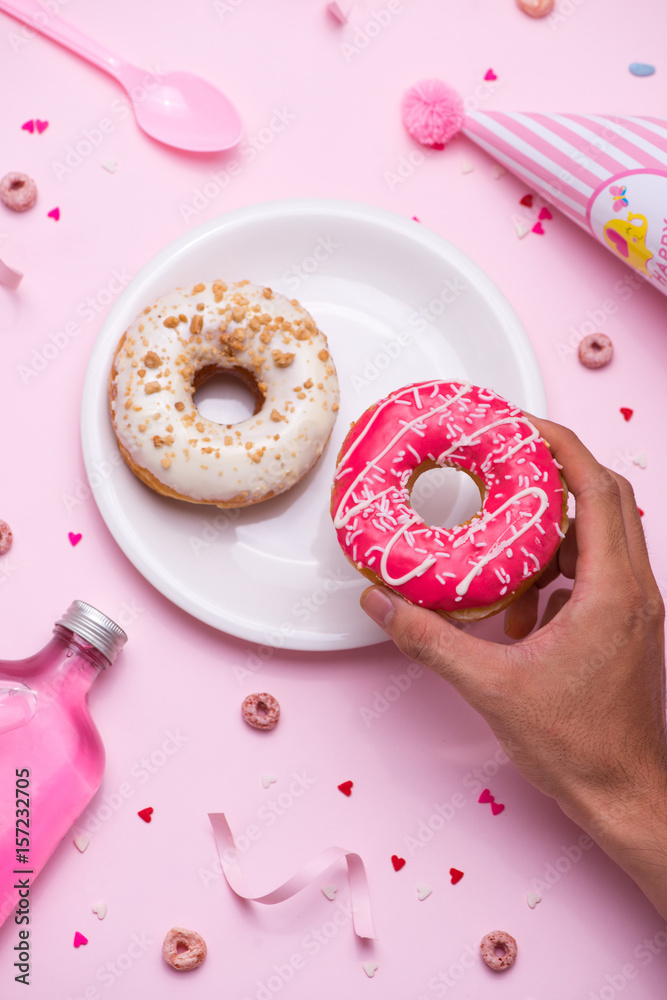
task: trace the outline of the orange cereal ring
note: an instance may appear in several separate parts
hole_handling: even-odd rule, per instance
[[[266,730],[271,730],[277,725],[280,714],[280,706],[277,700],[271,695],[265,692],[247,696],[242,703],[242,716],[244,721],[255,728]]]
[[[170,966],[178,971],[187,971],[198,967],[204,960],[207,954],[207,947],[205,941],[197,932],[181,927],[173,927],[167,934],[163,942],[162,953],[165,960]]]
[[[35,182],[26,174],[14,172],[5,175],[0,182],[0,199],[6,207],[17,212],[23,212],[33,207],[37,199],[37,190]]]

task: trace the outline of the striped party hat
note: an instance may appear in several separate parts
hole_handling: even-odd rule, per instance
[[[467,136],[636,271],[667,295],[667,121],[650,117],[597,115],[488,112],[474,111],[466,115],[460,95],[439,81],[423,81],[405,95],[402,113],[407,129],[419,141],[440,149],[458,131]]]

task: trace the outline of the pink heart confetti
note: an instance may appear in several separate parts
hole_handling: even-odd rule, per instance
[[[42,121],[36,118],[35,123],[36,129],[39,134],[43,133],[49,124],[48,120]]]
[[[549,220],[553,218],[552,214],[546,207],[542,207],[539,213],[538,218],[540,220]]]
[[[414,221],[420,222],[421,221],[415,214],[412,218],[413,222]]]
[[[542,223],[538,221],[532,228],[532,232],[542,235],[544,234],[544,230],[541,224]]]
[[[489,81],[493,81],[497,79],[497,75],[494,73],[493,69],[489,68],[484,76],[484,79]]]
[[[503,804],[498,803],[494,801],[491,804],[492,815],[497,815],[504,811],[505,807]]]
[[[60,210],[58,206],[47,213],[48,217],[53,218],[57,222],[60,218]]]
[[[495,797],[491,794],[489,789],[484,789],[480,795],[478,801],[480,803],[493,803]]]
[[[84,935],[77,931],[75,934],[73,944],[75,948],[79,948],[80,946],[88,944],[88,939]]]
[[[79,544],[82,538],[82,534],[78,533],[68,532],[68,538],[70,543],[73,547]]]
[[[30,132],[31,134],[34,133],[34,120],[25,121],[21,127],[21,129]]]

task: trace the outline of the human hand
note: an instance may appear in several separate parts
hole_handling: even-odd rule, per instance
[[[649,563],[642,525],[630,482],[601,466],[572,432],[558,425],[531,417],[563,468],[564,477],[576,502],[576,518],[553,561],[536,584],[507,609],[506,632],[519,641],[509,646],[486,641],[460,630],[437,614],[408,603],[383,588],[371,587],[362,594],[362,608],[380,625],[406,656],[438,672],[485,718],[515,766],[537,788],[556,799],[565,813],[582,827],[637,881],[667,918],[667,874],[661,887],[651,889],[657,867],[667,870],[667,758],[665,731],[664,604]],[[574,580],[573,589],[552,592],[539,629],[529,635],[537,620],[538,590],[561,575]]]

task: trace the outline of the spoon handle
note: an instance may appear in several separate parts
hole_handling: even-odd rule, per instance
[[[60,17],[43,7],[35,0],[0,0],[0,9],[28,25],[32,29],[50,38],[81,57],[114,76],[122,69],[124,62],[100,44]]]

